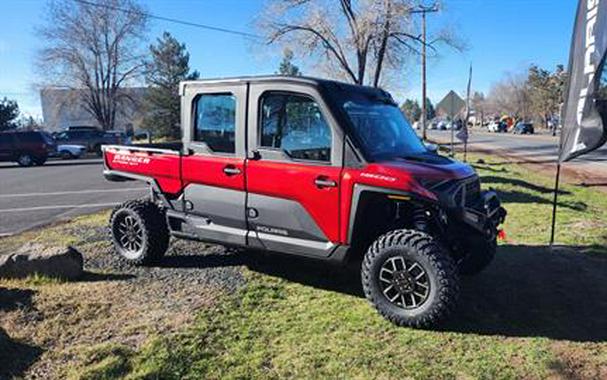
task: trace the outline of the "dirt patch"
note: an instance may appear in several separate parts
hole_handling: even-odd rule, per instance
[[[238,257],[221,247],[175,240],[166,257],[158,266],[133,268],[119,260],[108,241],[106,228],[91,229],[67,225],[65,234],[79,234],[83,243],[78,247],[84,255],[86,273],[83,280],[75,283],[58,281],[6,280],[0,281],[0,325],[12,339],[37,353],[36,359],[18,367],[10,374],[30,378],[64,378],[68,368],[78,363],[82,352],[95,346],[113,344],[138,349],[149,336],[174,332],[193,322],[198,310],[212,305],[223,295],[234,291],[244,284]],[[6,368],[12,359],[0,353],[0,368]]]

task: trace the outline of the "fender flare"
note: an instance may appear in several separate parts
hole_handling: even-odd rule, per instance
[[[347,238],[347,244],[352,244],[352,237],[356,222],[357,215],[361,197],[365,193],[372,193],[405,197],[410,198],[406,201],[429,204],[436,206],[438,202],[424,198],[422,198],[417,194],[411,192],[360,184],[354,184],[350,206],[350,211],[348,223]]]

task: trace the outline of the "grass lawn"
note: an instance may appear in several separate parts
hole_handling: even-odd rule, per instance
[[[497,189],[509,213],[506,224],[507,240],[501,244],[495,262],[481,275],[463,280],[460,306],[452,319],[435,331],[425,331],[394,327],[379,316],[363,297],[356,268],[342,269],[289,257],[261,257],[248,261],[243,268],[246,285],[209,306],[198,309],[195,321],[177,331],[166,334],[151,334],[137,349],[125,344],[92,344],[74,356],[68,375],[74,378],[191,378],[411,378],[416,379],[607,378],[607,255],[607,192],[564,184],[559,198],[558,249],[550,250],[545,246],[549,235],[553,178],[542,170],[508,163],[501,158],[473,155],[469,159],[483,178],[484,186]],[[31,280],[11,281],[11,287],[54,287],[38,279],[35,286]],[[2,240],[3,246],[17,245],[27,238],[27,234]],[[54,236],[52,230],[41,239],[71,239],[64,236]]]

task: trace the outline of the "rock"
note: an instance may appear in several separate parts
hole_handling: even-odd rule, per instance
[[[83,273],[83,257],[81,253],[71,246],[65,247],[48,247],[38,244],[26,244],[13,254],[4,255],[0,255],[0,278],[20,278],[37,273],[44,276],[68,279],[78,279]]]

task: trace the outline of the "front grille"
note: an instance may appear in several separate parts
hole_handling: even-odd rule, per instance
[[[467,205],[472,203],[476,201],[479,197],[481,193],[481,187],[480,180],[476,175],[474,180],[465,183],[465,204]]]
[[[481,190],[480,179],[476,175],[464,179],[459,181],[455,187],[455,191],[453,196],[453,200],[455,205],[465,206],[473,204],[480,198]]]

